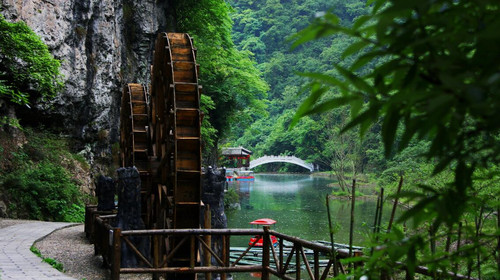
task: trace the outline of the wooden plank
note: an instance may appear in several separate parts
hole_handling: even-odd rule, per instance
[[[262,237],[263,241],[262,252],[263,255],[262,260],[262,264],[263,268],[261,280],[269,280],[269,273],[268,269],[270,265],[270,261],[269,246],[271,246],[270,239],[269,230],[269,226],[264,226],[263,229],[264,229],[264,233]]]
[[[111,279],[114,280],[119,280],[120,278],[121,255],[121,230],[120,228],[116,228],[113,232],[113,251],[112,255],[113,261],[112,259],[111,274]]]
[[[142,254],[134,245],[125,235],[123,238],[122,238],[132,251],[145,263],[150,267],[154,267],[153,266]]]
[[[188,267],[164,267],[156,269],[152,268],[121,268],[120,273],[128,274],[133,273],[137,274],[148,273],[201,273],[211,272],[214,273],[220,273],[243,272],[261,272],[264,268],[260,265],[252,265],[248,266],[224,267],[196,267],[192,268]]]

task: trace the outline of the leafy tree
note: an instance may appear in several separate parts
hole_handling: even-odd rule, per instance
[[[0,14],[0,98],[19,105],[27,105],[42,100],[53,98],[56,94],[63,86],[62,76],[59,71],[60,66],[60,62],[51,55],[47,47],[35,33],[22,21],[11,23],[5,20],[4,16]]]
[[[473,1],[372,0],[367,2],[373,7],[371,14],[359,16],[351,26],[344,26],[336,15],[326,14],[297,35],[294,46],[319,38],[342,34],[356,40],[343,50],[342,58],[347,58],[362,52],[350,65],[335,65],[336,75],[315,73],[305,74],[311,78],[311,93],[297,112],[295,122],[302,116],[323,112],[349,104],[352,118],[342,131],[358,128],[364,136],[370,127],[381,122],[380,133],[384,144],[386,157],[390,157],[394,151],[404,151],[414,139],[427,140],[430,144],[425,152],[428,159],[437,162],[432,173],[437,174],[449,168],[455,174],[452,182],[439,188],[423,186],[421,192],[414,191],[404,194],[415,202],[413,208],[402,215],[402,220],[412,218],[416,227],[429,224],[430,236],[417,233],[408,238],[400,230],[384,240],[390,240],[386,249],[374,253],[361,273],[377,278],[381,270],[390,273],[396,261],[403,258],[411,276],[420,260],[434,268],[450,268],[450,261],[457,263],[465,262],[465,273],[470,276],[473,269],[480,278],[483,260],[497,259],[496,276],[500,270],[500,259],[490,244],[498,235],[498,226],[487,234],[481,231],[484,211],[477,209],[477,205],[498,211],[499,203],[497,196],[484,197],[478,200],[478,178],[496,186],[494,193],[498,192],[497,170],[490,171],[500,162],[500,124],[498,120],[500,113],[500,79],[498,62],[500,54],[495,48],[500,41],[500,2],[491,0]],[[467,229],[475,233],[466,235],[472,243],[458,252],[435,253],[436,237],[440,234],[450,236]],[[320,98],[333,87],[339,94],[325,99]],[[370,64],[374,67],[370,72],[362,68]],[[461,227],[461,221],[476,221]],[[397,133],[400,126],[402,133]]]
[[[322,170],[329,169],[335,157],[325,155],[325,141],[331,138],[327,134],[328,127],[334,127],[338,125],[325,118],[311,118],[291,130],[281,127],[282,122],[289,124],[291,117],[290,112],[294,111],[304,98],[301,88],[308,80],[304,77],[295,75],[296,72],[327,71],[331,68],[331,63],[340,63],[342,47],[348,45],[353,40],[345,36],[337,36],[332,40],[319,40],[311,41],[291,51],[291,42],[286,39],[299,30],[305,28],[317,15],[329,10],[337,12],[348,21],[353,17],[368,13],[368,9],[357,0],[341,1],[304,0],[282,1],[269,0],[265,1],[240,1],[234,0],[229,2],[234,7],[234,11],[231,15],[234,22],[233,37],[236,45],[243,50],[248,50],[253,53],[258,64],[257,68],[262,71],[263,77],[270,86],[268,97],[269,101],[267,109],[268,115],[256,115],[250,129],[245,132],[234,131],[228,141],[233,145],[243,145],[258,154],[271,154],[290,153],[320,165]],[[353,143],[346,143],[347,147]]]
[[[243,129],[249,122],[254,114],[265,114],[265,99],[268,86],[262,79],[251,58],[251,54],[247,51],[241,51],[236,49],[231,37],[232,22],[229,16],[230,6],[221,0],[207,0],[197,1],[191,0],[189,1],[177,1],[175,5],[178,27],[182,32],[186,32],[193,36],[198,50],[197,60],[200,65],[200,83],[204,86],[203,93],[206,97],[202,101],[210,122],[204,121],[202,131],[204,138],[210,138],[214,140],[205,143],[206,156],[211,157],[215,155],[214,150],[219,140],[228,134],[232,128]]]

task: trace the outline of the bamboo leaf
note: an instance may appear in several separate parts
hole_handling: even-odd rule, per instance
[[[453,158],[451,157],[444,157],[443,159],[438,162],[438,163],[434,168],[432,174],[433,176],[439,173],[445,169],[445,168],[449,166]]]
[[[355,21],[352,27],[355,29],[355,30],[360,28],[360,27],[371,19],[372,19],[372,16],[370,15],[363,15],[359,17],[355,20]]]
[[[413,277],[415,273],[416,265],[417,267],[416,261],[417,263],[416,256],[416,251],[415,244],[412,243],[409,248],[407,254],[407,262],[406,260],[407,271],[409,279],[413,279]]]
[[[349,97],[344,97],[334,98],[326,101],[312,108],[308,111],[303,114],[303,116],[312,114],[316,114],[331,110],[347,104],[358,97],[351,96],[347,96]]]
[[[313,84],[311,89],[311,93],[306,99],[299,107],[294,115],[290,124],[290,129],[294,127],[297,124],[301,117],[305,116],[313,107],[317,100],[326,92],[328,88],[322,87],[321,86],[317,84]]]
[[[430,205],[436,201],[436,197],[435,196],[431,196],[421,200],[415,205],[411,208],[403,213],[398,219],[398,222],[402,222],[407,220],[411,218],[413,218],[415,222],[415,226],[417,227],[420,223],[421,217],[417,217],[420,215],[425,215],[424,210]]]
[[[364,80],[357,76],[352,72],[346,69],[339,65],[335,65],[335,67],[339,73],[352,83],[353,87],[354,86],[361,91],[367,93],[374,94],[374,90],[372,86],[371,86]]]
[[[344,92],[348,91],[348,88],[345,82],[343,82],[332,76],[320,73],[312,72],[309,72],[305,73],[296,73],[301,76],[310,78],[322,83],[337,87],[338,87]]]
[[[382,56],[386,54],[385,53],[384,51],[372,51],[374,52],[369,52],[361,56],[351,65],[349,69],[352,71],[355,71],[364,66],[370,62],[374,59]]]
[[[382,138],[384,143],[385,153],[386,158],[391,154],[393,145],[394,145],[396,133],[400,117],[399,111],[397,107],[390,107],[387,112],[382,125]]]
[[[361,124],[366,123],[370,124],[376,121],[378,117],[379,107],[379,106],[372,105],[371,107],[354,118],[345,126],[342,128],[341,133],[343,133],[351,129],[356,126]]]
[[[349,56],[360,51],[366,47],[369,43],[366,41],[362,40],[351,44],[350,46],[345,49],[341,56],[342,58],[343,59],[344,59]]]

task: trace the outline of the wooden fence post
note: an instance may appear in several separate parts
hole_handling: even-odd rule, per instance
[[[112,256],[111,275],[111,279],[114,280],[119,280],[120,278],[121,256],[121,229],[116,227],[113,231],[113,237],[112,248],[113,252]]]
[[[204,228],[207,229],[211,229],[211,212],[210,205],[206,204],[205,207],[204,224]],[[210,252],[206,247],[204,250],[204,266],[209,267],[211,266],[211,259],[212,257]],[[208,234],[204,236],[205,240],[205,242],[210,248],[212,247],[211,243],[211,236],[212,235]],[[206,273],[205,274],[205,280],[212,280],[212,273],[208,272]]]
[[[230,250],[228,242],[229,244],[229,236],[227,235],[223,235],[222,238],[222,255],[221,257],[225,267],[229,267],[230,265],[229,260]],[[226,280],[227,278],[227,274],[225,273],[221,273],[220,278],[222,280]]]
[[[153,235],[153,264],[154,268],[158,268],[159,266],[159,258],[160,260],[159,253],[159,249],[160,245],[159,240],[159,235]],[[152,275],[153,280],[158,280],[159,278],[159,274],[157,273],[153,273],[153,277]]]
[[[264,226],[263,229],[264,229],[264,233],[262,237],[263,241],[262,252],[262,267],[263,265],[262,274],[262,280],[269,280],[269,271],[268,269],[270,265],[270,257],[269,250],[270,242],[269,226]]]
[[[296,268],[296,280],[300,280],[301,278],[301,255],[302,245],[298,243],[296,243]]]

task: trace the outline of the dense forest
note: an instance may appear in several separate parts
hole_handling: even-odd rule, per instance
[[[336,176],[340,187],[348,192],[353,178],[370,185],[379,197],[384,187],[386,196],[379,199],[398,200],[406,209],[395,225],[379,225],[363,257],[351,259],[350,263],[363,260],[365,265],[348,270],[355,278],[390,279],[405,271],[411,280],[419,265],[428,267],[436,278],[451,278],[442,271],[483,279],[497,279],[500,268],[500,186],[499,181],[500,141],[500,74],[498,45],[500,41],[500,4],[493,0],[469,1],[361,0],[277,0],[255,1],[188,0],[175,2],[176,30],[189,33],[194,37],[201,69],[200,82],[203,86],[202,109],[205,114],[202,131],[205,165],[216,163],[221,147],[242,146],[253,151],[255,157],[263,155],[294,155],[313,163]],[[69,152],[72,141],[26,127],[22,128],[15,116],[1,113],[0,195],[10,199],[8,213],[16,213],[16,217],[52,220],[82,220],[83,200],[89,199],[77,192],[79,181],[72,176],[75,169],[89,169],[85,157]],[[54,97],[62,88],[59,64],[36,35],[24,23],[9,23],[0,15],[0,97],[3,104],[26,107]],[[260,170],[299,172],[304,171],[300,167],[276,164],[267,166]],[[25,135],[24,143],[19,145],[8,140],[13,131]],[[37,51],[39,59],[33,60],[33,51]],[[116,143],[112,150],[116,157]],[[53,188],[65,190],[56,193]]]
[[[331,71],[333,65],[350,63],[341,59],[342,50],[352,41],[345,36],[337,36],[332,39],[322,39],[309,42],[292,50],[292,39],[294,34],[303,29],[318,16],[328,11],[334,11],[342,21],[348,24],[354,19],[365,14],[369,11],[362,1],[256,1],[232,1],[234,9],[232,16],[234,21],[233,38],[240,49],[252,52],[264,79],[270,87],[267,104],[267,115],[260,115],[255,118],[248,129],[237,129],[246,125],[236,126],[227,144],[247,147],[253,151],[255,156],[284,154],[296,156],[319,165],[321,170],[342,169],[346,172],[377,171],[383,170],[387,162],[381,167],[380,162],[383,158],[376,132],[365,139],[363,145],[364,149],[360,149],[361,144],[355,134],[338,136],[338,132],[347,119],[348,115],[347,111],[339,110],[321,115],[304,117],[293,129],[289,129],[289,125],[299,105],[305,99],[304,87],[307,83],[307,78],[300,74],[316,71],[325,72]],[[299,167],[274,165],[269,170],[302,171]]]
[[[387,246],[366,256],[366,266],[352,272],[356,277],[367,276],[371,279],[388,279],[397,275],[395,262],[402,260],[408,277],[413,277],[417,265],[426,265],[436,270],[434,277],[448,278],[436,269],[486,279],[497,279],[500,268],[498,229],[500,225],[498,196],[500,190],[498,169],[500,129],[498,122],[498,65],[492,62],[500,54],[491,47],[500,42],[498,34],[500,5],[494,1],[286,1],[232,1],[234,26],[233,37],[238,48],[252,53],[269,88],[267,114],[256,116],[248,129],[243,122],[227,139],[227,146],[240,145],[253,150],[256,156],[284,154],[297,156],[320,165],[323,170],[332,170],[342,188],[348,190],[352,179],[365,179],[377,185],[376,192],[388,191],[391,199],[399,199],[409,207],[395,227],[387,226],[386,233],[375,237],[375,247],[382,239]],[[267,170],[298,171],[296,167],[276,165]],[[412,227],[407,228],[406,222],[412,222]]]

